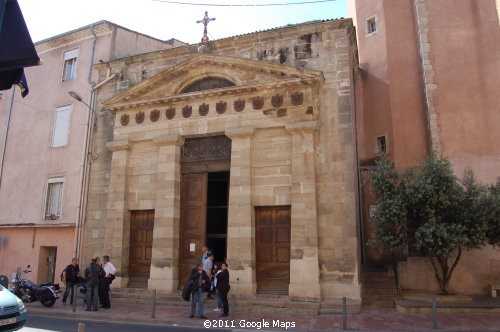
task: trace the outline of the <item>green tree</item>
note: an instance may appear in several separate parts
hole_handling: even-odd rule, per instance
[[[462,251],[480,248],[488,243],[494,244],[499,242],[498,218],[499,214],[499,185],[491,187],[484,186],[479,183],[471,170],[467,170],[460,181],[454,174],[451,163],[445,159],[439,159],[433,154],[418,167],[400,171],[396,170],[390,161],[382,159],[377,170],[372,171],[369,177],[378,197],[373,219],[377,226],[372,243],[389,247],[392,251],[410,246],[429,258],[442,294],[449,294],[449,283],[453,273],[461,258]]]

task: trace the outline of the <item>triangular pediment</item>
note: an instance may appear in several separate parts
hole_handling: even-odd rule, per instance
[[[318,71],[291,67],[267,62],[231,57],[201,54],[194,57],[180,64],[163,71],[133,87],[109,99],[103,103],[108,109],[113,110],[152,103],[156,103],[177,98],[185,98],[198,96],[209,93],[235,93],[254,90],[266,86],[289,84],[303,84],[316,83],[323,80],[322,72]],[[223,79],[234,83],[235,86],[187,93],[182,92],[184,88],[199,80],[210,77]]]

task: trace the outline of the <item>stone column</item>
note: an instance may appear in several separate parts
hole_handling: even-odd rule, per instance
[[[250,295],[255,294],[256,290],[255,261],[255,245],[254,212],[251,201],[252,187],[251,162],[251,137],[254,132],[254,128],[235,128],[226,131],[226,136],[232,139],[231,154],[230,183],[229,194],[228,213],[227,252],[227,259],[231,275],[232,292],[239,295]]]
[[[170,291],[177,290],[178,284],[178,261],[180,210],[180,185],[181,175],[180,148],[184,141],[182,137],[178,135],[166,135],[155,139],[159,146],[156,185],[155,212],[153,238],[152,258],[150,272],[150,278],[148,281],[148,288],[153,289],[162,289]]]
[[[314,134],[318,127],[318,123],[314,121],[287,124],[284,128],[292,134],[292,143],[291,160],[292,168],[291,191],[291,246],[289,298],[314,299],[321,299],[320,288],[318,250],[318,236],[316,190],[315,153],[315,145]]]
[[[104,242],[105,254],[109,255],[119,274],[112,286],[126,287],[128,283],[128,263],[129,257],[128,253],[129,247],[129,230],[130,226],[128,223],[130,219],[129,211],[126,208],[126,172],[128,157],[128,151],[130,146],[127,139],[122,141],[115,141],[107,143],[107,148],[112,151],[112,160],[110,174],[107,209],[107,216],[105,228],[105,240]]]

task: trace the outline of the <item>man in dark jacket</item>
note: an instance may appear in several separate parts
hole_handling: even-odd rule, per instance
[[[228,267],[227,263],[223,262],[221,266],[221,271],[217,276],[217,283],[216,287],[221,296],[222,300],[223,308],[223,313],[220,317],[227,317],[229,312],[228,299],[228,293],[230,289],[229,280],[229,273],[227,267]]]
[[[105,277],[105,273],[102,267],[96,263],[98,258],[93,257],[90,265],[86,268],[85,273],[85,279],[87,288],[86,291],[86,311],[97,311],[98,305],[98,295],[99,283],[101,279]]]
[[[66,304],[67,298],[70,293],[70,304],[74,303],[73,302],[74,290],[74,285],[78,282],[80,270],[78,265],[79,261],[77,257],[74,257],[71,263],[64,270],[62,274],[62,280],[65,284],[65,291],[63,295],[63,299],[62,300],[63,304]]]
[[[210,282],[209,278],[207,274],[203,269],[202,264],[197,264],[196,268],[193,269],[190,276],[190,280],[192,281],[192,296],[191,313],[190,318],[194,317],[196,307],[196,303],[198,303],[198,318],[206,318],[203,313],[204,309],[205,293],[210,287]]]

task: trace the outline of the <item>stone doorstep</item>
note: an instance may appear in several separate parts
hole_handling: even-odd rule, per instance
[[[266,314],[278,314],[308,316],[327,315],[331,315],[342,314],[342,300],[332,301],[303,301],[291,300],[288,296],[276,295],[258,294],[260,295],[236,297],[236,310],[243,313]],[[153,290],[147,289],[119,288],[113,288],[110,294],[113,301],[136,304],[152,305]],[[182,300],[181,295],[164,291],[157,291],[157,305],[175,306],[184,307],[190,306],[190,302]],[[362,302],[350,300],[347,306],[347,311],[351,314],[360,312]],[[204,303],[215,304],[215,296]],[[233,298],[229,296],[230,306]]]
[[[446,307],[438,306],[436,310],[439,313],[468,313],[472,314],[472,313],[476,314],[483,313],[483,314],[488,313],[500,313],[500,308],[461,307]],[[396,309],[398,313],[403,314],[424,314],[422,313],[428,314],[432,313],[432,305],[424,306],[403,306],[397,303],[396,304]]]

